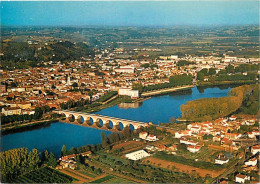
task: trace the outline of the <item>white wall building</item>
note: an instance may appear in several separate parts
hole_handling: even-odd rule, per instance
[[[116,68],[115,71],[115,72],[120,73],[134,73],[135,68],[130,66],[121,66],[120,68]]]
[[[219,158],[215,159],[215,164],[220,164],[221,165],[225,164],[229,162],[229,159],[225,157],[217,157]]]
[[[254,155],[258,153],[259,151],[260,153],[260,144],[258,145],[252,146],[251,151],[252,154]]]
[[[120,88],[118,89],[118,93],[119,95],[123,95],[130,96],[132,98],[138,98],[139,96],[139,91],[138,90],[134,90],[127,88]]]
[[[139,150],[134,152],[133,152],[125,155],[125,157],[131,160],[139,160],[146,157],[150,156],[151,155],[143,150]]]

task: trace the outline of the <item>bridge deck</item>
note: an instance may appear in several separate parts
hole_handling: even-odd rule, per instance
[[[55,112],[67,112],[73,114],[75,113],[76,114],[82,115],[95,116],[97,117],[110,119],[112,120],[123,121],[131,123],[139,123],[144,124],[148,122],[143,122],[139,121],[131,120],[120,118],[108,116],[96,114],[87,113],[83,112],[78,112],[74,111],[64,110],[60,111],[56,110]]]

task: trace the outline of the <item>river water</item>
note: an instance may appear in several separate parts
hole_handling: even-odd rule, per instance
[[[139,103],[139,105],[135,105],[136,108],[131,108],[126,109],[119,106],[114,106],[95,113],[98,114],[116,117],[134,120],[146,122],[152,122],[155,124],[166,122],[169,122],[171,117],[177,118],[181,116],[180,106],[188,101],[203,98],[218,97],[222,97],[226,96],[231,87],[224,86],[219,87],[210,87],[212,88],[198,87],[200,88],[195,87],[189,90],[182,91],[178,92],[174,92],[166,95],[155,96],[143,102]]]
[[[59,156],[63,143],[69,149],[72,147],[77,147],[90,144],[96,144],[101,143],[101,133],[103,130],[58,122],[37,128],[33,128],[29,130],[5,135],[1,137],[1,149],[2,151],[15,148],[26,147],[30,150],[36,147],[39,151],[43,151],[46,149],[56,155],[54,156]],[[143,102],[136,104],[124,104],[114,106],[94,113],[126,119],[148,122],[152,122],[155,124],[162,122],[169,122],[170,118],[173,117],[177,118],[181,116],[180,106],[188,101],[201,98],[220,97],[226,96],[231,87],[227,87],[221,88],[217,87],[205,88],[199,87],[201,88],[194,87],[192,89],[180,92],[176,92],[165,95],[155,96]],[[112,132],[105,131],[107,135]]]

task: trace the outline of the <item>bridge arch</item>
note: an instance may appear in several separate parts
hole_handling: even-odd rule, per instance
[[[79,124],[83,124],[85,122],[85,118],[84,117],[80,115],[80,117],[79,115],[77,120]]]
[[[97,118],[96,123],[97,126],[99,127],[103,127],[104,123],[103,119],[99,118]]]
[[[64,120],[67,118],[65,113],[57,113],[59,114],[61,119]]]
[[[116,126],[116,129],[120,131],[122,131],[123,130],[125,126],[124,125],[121,121],[119,121]]]
[[[76,119],[74,115],[73,114],[69,114],[68,119],[70,122],[74,122]]]
[[[90,116],[88,120],[87,121],[88,126],[89,125],[93,125],[94,123],[94,119],[91,117]]]
[[[105,124],[108,129],[113,129],[114,126],[116,126],[115,123],[111,120],[106,120]]]
[[[131,123],[127,126],[129,126],[130,130],[134,131],[136,128],[134,125],[134,124]]]

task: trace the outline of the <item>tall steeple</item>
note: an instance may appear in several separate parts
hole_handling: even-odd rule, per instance
[[[67,84],[70,85],[71,85],[70,76],[68,74],[67,80]]]

